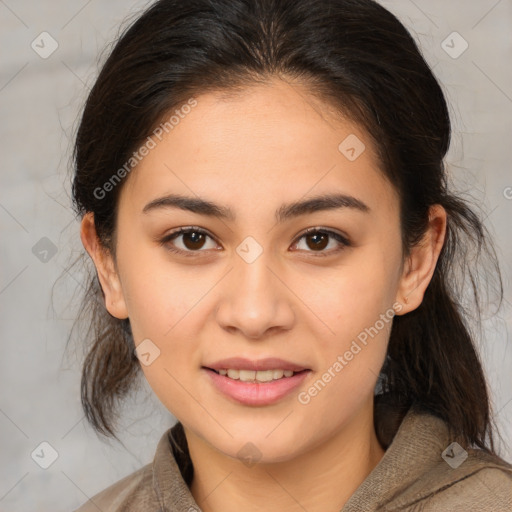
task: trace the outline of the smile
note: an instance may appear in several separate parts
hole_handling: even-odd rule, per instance
[[[239,380],[246,382],[269,382],[275,380],[292,377],[294,373],[299,373],[288,370],[277,369],[271,370],[262,370],[258,371],[250,370],[226,369],[212,370],[221,375],[229,377],[230,379]]]
[[[240,404],[251,406],[264,406],[273,404],[287,397],[291,396],[310,374],[312,370],[306,369],[298,371],[278,369],[263,370],[227,369],[219,368],[218,370],[207,367],[202,368],[214,388],[224,396]]]

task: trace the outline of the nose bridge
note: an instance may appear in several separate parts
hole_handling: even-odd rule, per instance
[[[252,338],[261,337],[269,328],[290,328],[294,315],[286,293],[286,288],[276,276],[270,250],[265,250],[253,237],[247,237],[236,249],[237,254],[234,260],[234,269],[228,274],[229,285],[221,297],[217,310],[217,320],[222,327],[240,330],[246,336]]]

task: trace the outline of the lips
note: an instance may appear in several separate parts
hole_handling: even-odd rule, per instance
[[[293,394],[302,384],[312,371],[305,370],[295,373],[290,377],[285,377],[267,382],[243,381],[224,376],[211,369],[203,368],[204,375],[208,378],[213,387],[225,397],[238,404],[242,404],[248,406],[267,406],[278,402]]]
[[[229,369],[257,371],[274,370],[287,370],[295,372],[300,372],[309,368],[280,358],[266,358],[258,360],[251,360],[239,357],[230,358],[219,360],[209,364],[204,365],[205,368],[214,370],[216,371]]]
[[[232,357],[209,363],[202,367],[205,374],[216,389],[222,394],[237,403],[252,406],[264,406],[273,404],[288,396],[301,385],[311,372],[310,369],[298,363],[279,358],[267,358],[256,360],[252,360],[240,357]]]

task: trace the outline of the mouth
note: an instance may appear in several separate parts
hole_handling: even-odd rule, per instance
[[[289,398],[304,382],[313,371],[300,363],[276,357],[269,357],[257,359],[242,357],[231,357],[202,365],[202,369],[217,392],[235,402],[250,406],[267,406]]]
[[[250,383],[266,383],[291,378],[298,374],[310,371],[307,369],[297,371],[280,369],[256,370],[235,369],[231,368],[218,369],[202,367],[224,377],[234,380]]]

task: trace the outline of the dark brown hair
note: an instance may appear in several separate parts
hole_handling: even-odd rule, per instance
[[[119,38],[104,65],[86,101],[76,138],[74,157],[73,201],[78,216],[92,211],[101,244],[115,256],[116,210],[122,183],[105,193],[98,193],[168,113],[192,97],[209,92],[241,90],[254,83],[265,83],[274,76],[306,85],[311,92],[366,129],[377,149],[384,173],[399,193],[404,258],[427,230],[429,207],[440,203],[448,212],[447,238],[422,304],[415,311],[394,318],[387,357],[379,378],[381,404],[394,404],[400,412],[398,422],[413,403],[445,420],[460,443],[495,453],[489,390],[468,321],[480,312],[478,260],[485,255],[491,267],[487,276],[494,279],[501,300],[502,288],[497,259],[483,224],[468,201],[449,192],[444,160],[450,141],[450,119],[443,92],[408,31],[394,15],[372,0],[160,0],[148,8]],[[99,433],[116,437],[113,423],[117,402],[129,392],[139,368],[128,320],[121,321],[108,315],[99,283],[93,271],[79,320],[88,320],[88,353],[83,365],[81,396],[86,418]],[[471,289],[477,304],[473,314],[462,299],[466,289]]]

